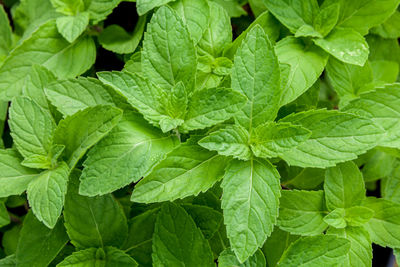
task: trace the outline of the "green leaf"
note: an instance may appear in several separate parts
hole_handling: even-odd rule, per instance
[[[400,37],[400,13],[397,9],[385,22],[371,29],[371,33],[377,34],[384,38],[392,38],[396,39]]]
[[[17,263],[15,254],[11,254],[13,255],[10,255],[1,259],[0,260],[0,265],[3,267],[13,267],[17,266]]]
[[[224,211],[224,219],[227,229],[227,233],[232,248],[240,262],[244,262],[249,257],[254,254],[257,250],[265,241],[272,231],[278,215],[280,191],[279,174],[273,165],[266,160],[256,159],[253,158],[249,161],[232,160],[227,167],[224,179],[221,185],[223,189],[222,202],[222,207]]]
[[[85,3],[84,0],[50,0],[51,3],[56,10],[58,12],[67,15],[73,16],[79,13],[80,12],[84,11],[85,7]]]
[[[400,84],[394,84],[392,85],[388,85],[380,89],[362,94],[359,98],[352,101],[343,109],[343,111],[352,113],[369,118],[377,125],[381,126],[385,131],[384,137],[380,140],[379,145],[396,148],[400,146],[399,131],[400,127],[400,123],[399,119],[400,115]]]
[[[347,208],[345,211],[345,219],[348,225],[353,226],[362,226],[366,223],[374,216],[374,212],[373,210],[366,207],[359,206],[355,206],[353,207]]]
[[[108,15],[112,13],[113,9],[122,1],[120,0],[92,0],[88,3],[86,2],[87,6],[86,11],[89,12],[91,20],[93,20],[93,25],[97,24],[101,21],[105,19]]]
[[[312,110],[291,115],[285,118],[280,122],[289,122],[295,125],[299,125],[311,131],[312,135],[304,142],[297,147],[285,152],[281,157],[291,165],[303,167],[311,167],[324,168],[333,166],[337,163],[354,159],[359,155],[376,146],[382,136],[383,132],[381,128],[370,121],[372,120],[361,118],[351,114],[343,113],[333,110],[321,110]]]
[[[323,36],[316,30],[311,26],[307,24],[305,24],[302,26],[296,31],[295,36],[296,38],[303,37],[308,37],[323,38]]]
[[[16,253],[16,260],[17,266],[27,267],[32,266],[33,263],[38,266],[48,266],[61,250],[68,242],[68,238],[62,220],[59,220],[53,229],[48,228],[37,220],[33,214],[30,211],[25,218],[21,232]]]
[[[147,175],[157,163],[159,163],[165,156],[169,152],[176,146],[176,138],[168,134],[163,134],[157,129],[147,124],[145,120],[141,118],[139,114],[131,112],[126,112],[123,118],[115,128],[88,153],[88,157],[83,164],[85,166],[81,178],[80,194],[88,196],[100,195],[112,192],[133,182],[137,182],[142,177]]]
[[[267,122],[269,123],[262,124],[255,128],[254,131],[251,142],[251,148],[255,156],[267,158],[276,157],[283,154],[287,151],[297,146],[307,140],[311,135],[310,131],[300,126],[296,126],[289,123],[283,123]]]
[[[239,159],[244,160],[249,160],[252,154],[249,145],[249,134],[246,129],[240,126],[236,125],[232,125],[214,132],[213,132],[208,136],[204,138],[199,141],[199,145],[209,150],[213,150],[218,152],[218,154],[226,156],[232,156]]]
[[[183,82],[188,92],[192,92],[194,89],[196,68],[197,64],[195,49],[188,30],[181,19],[175,11],[168,7],[163,6],[157,10],[147,27],[147,31],[144,36],[142,56],[142,62],[143,74],[149,79],[165,90],[167,90],[175,85],[179,81]]]
[[[313,21],[313,26],[315,29],[317,31],[324,37],[331,32],[331,31],[335,26],[338,20],[340,11],[340,4],[338,3],[331,3],[330,5],[328,1],[326,5],[325,2],[324,2],[319,12],[316,16]]]
[[[56,168],[43,172],[29,184],[27,190],[28,200],[33,212],[39,221],[43,222],[47,227],[52,228],[56,225],[58,219],[61,214],[64,205],[65,195],[67,191],[67,187],[70,171],[67,164],[65,162],[61,162]]]
[[[30,37],[26,39],[10,53],[10,55],[3,63],[0,68],[0,99],[9,100],[13,97],[20,94],[25,78],[33,64],[39,64],[51,70],[57,76],[61,78],[71,78],[81,74],[91,67],[95,60],[96,51],[94,41],[89,37],[84,37],[80,38],[71,44],[60,36],[57,29],[55,21],[51,20],[39,27]],[[43,42],[47,42],[44,47]],[[72,56],[75,60],[71,61]]]
[[[235,117],[238,123],[251,133],[252,129],[268,121],[272,120],[276,117],[279,107],[281,94],[280,87],[280,72],[277,58],[268,37],[260,26],[255,26],[248,34],[237,51],[235,56],[234,65],[232,72],[232,88],[237,91],[244,94],[248,99],[247,103]]]
[[[57,28],[59,32],[67,41],[71,43],[75,41],[85,30],[89,23],[89,15],[87,12],[83,12],[73,16],[65,16],[57,18],[56,21]]]
[[[266,241],[262,249],[264,255],[268,255],[266,258],[268,265],[266,266],[276,266],[277,263],[286,249],[295,241],[299,238],[299,236],[293,235],[287,232],[283,231],[279,228],[275,226],[274,230],[271,235]]]
[[[366,191],[363,178],[361,173],[356,164],[351,161],[339,164],[334,167],[328,168],[325,173],[325,177],[324,188],[327,208],[331,211],[337,208],[348,208],[354,206],[360,205],[365,199]]]
[[[0,228],[1,228],[11,223],[9,212],[8,214],[7,208],[4,202],[0,200]]]
[[[109,267],[113,266],[124,267],[134,267],[138,266],[137,262],[124,252],[123,251],[113,247],[108,247],[104,248],[90,248],[83,250],[78,251],[67,257],[60,263],[56,266],[63,267],[72,267],[95,266],[102,266]]]
[[[114,107],[103,105],[91,107],[78,112],[71,116],[67,117],[59,123],[55,132],[54,142],[65,146],[64,157],[71,169],[76,165],[80,158],[85,154],[87,150],[93,146],[112,130],[122,118],[122,111],[119,109]]]
[[[336,208],[323,218],[324,222],[328,224],[328,225],[338,229],[345,228],[347,225],[347,223],[344,217],[345,217],[345,210],[341,208]]]
[[[350,243],[347,239],[336,237],[332,235],[316,235],[318,236],[307,237],[303,237],[292,243],[282,256],[278,264],[280,266],[302,266],[306,267],[317,266],[340,266],[345,260],[350,248]]]
[[[133,32],[134,33],[129,33],[123,28],[118,25],[114,24],[107,27],[101,32],[98,39],[100,44],[106,49],[116,53],[123,54],[133,53],[136,49],[141,41],[146,24],[146,16],[141,16],[138,21]]]
[[[241,263],[239,262],[234,253],[230,248],[227,248],[219,255],[218,260],[218,266],[221,267],[233,267],[231,266],[240,267],[265,267],[266,265],[266,260],[264,255],[261,250],[257,250],[255,254],[248,258],[245,262]]]
[[[81,110],[83,110],[89,107],[94,107],[98,105],[112,105],[113,101],[110,90],[95,78],[78,77],[77,79],[60,80],[49,84],[45,87],[45,91],[46,95],[52,104],[65,116],[71,116]]]
[[[369,233],[371,237],[372,242],[379,245],[384,247],[388,246],[394,248],[400,248],[400,204],[384,199],[380,199],[372,197],[368,197],[363,204],[366,207],[372,209],[375,213],[373,217],[365,226]]]
[[[395,167],[392,171],[388,176],[387,178],[381,180],[381,194],[383,198],[400,204],[400,166],[398,160]]]
[[[374,81],[378,82],[389,83],[396,83],[399,72],[399,65],[397,62],[384,60],[374,60],[376,61],[371,61],[371,65],[373,74]]]
[[[137,184],[132,194],[132,201],[144,203],[159,202],[178,199],[193,195],[197,195],[201,192],[204,192],[210,188],[218,181],[222,178],[227,162],[227,158],[219,155],[215,152],[208,151],[197,144],[198,138],[194,137],[178,147],[167,155],[167,157],[156,166],[153,171]]]
[[[280,64],[287,64],[290,66],[290,70],[287,82],[284,84],[282,93],[281,106],[291,102],[301,95],[315,83],[323,71],[328,59],[328,54],[318,47],[313,45],[306,45],[302,40],[292,37],[286,37],[277,43],[275,49]]]
[[[122,248],[125,252],[131,256],[138,262],[140,266],[152,266],[152,239],[154,231],[154,227],[159,210],[158,208],[156,209],[152,209],[132,218],[129,223],[129,230],[128,237]]]
[[[219,57],[222,53],[224,48],[232,42],[232,29],[229,16],[226,10],[220,5],[211,1],[208,3],[210,11],[210,15],[207,26],[201,38],[198,43],[198,51],[200,54],[204,54],[208,53],[214,57]]]
[[[318,2],[315,0],[263,0],[269,11],[273,13],[275,17],[277,17],[283,25],[284,25],[294,33],[295,33],[298,28],[305,24],[312,25],[314,17],[318,14],[319,9]]]
[[[53,141],[53,137],[56,125],[52,116],[48,110],[44,110],[31,99],[24,97],[18,97],[13,99],[9,114],[10,118],[9,123],[11,130],[11,134],[18,150],[25,158],[40,157],[42,164],[37,167],[46,168],[50,167],[50,163],[48,157]]]
[[[0,152],[0,197],[7,197],[13,195],[19,195],[23,193],[27,188],[29,183],[39,175],[36,170],[25,167],[21,165],[22,158],[15,150],[7,149],[1,149]]]
[[[343,27],[355,29],[363,35],[367,34],[369,29],[374,26],[378,25],[384,22],[396,9],[399,4],[399,0],[357,0],[350,2],[343,0],[339,0],[341,8],[339,17],[338,26]],[[330,0],[330,2],[339,2],[336,0]]]
[[[366,267],[371,266],[372,258],[372,247],[370,238],[368,232],[364,228],[360,227],[347,227],[344,229],[340,229],[328,228],[328,235],[334,235],[345,238],[350,241],[350,250],[346,256],[346,258],[342,266],[349,267],[355,266]]]
[[[153,266],[206,266],[215,266],[210,246],[192,219],[181,206],[171,203],[167,203],[162,206],[157,218],[153,238],[153,252],[152,256],[153,260]]]
[[[314,41],[316,45],[317,45],[336,58],[346,63],[358,65],[363,66],[368,58],[369,50],[368,44],[362,36],[362,35],[355,31],[356,30],[341,28],[335,28],[330,34],[323,39],[315,39]]]
[[[79,184],[78,179],[80,172],[77,171],[72,174],[65,202],[64,216],[65,218],[65,227],[73,245],[80,249],[95,247],[113,246],[118,247],[122,245],[127,236],[128,228],[126,218],[120,205],[111,194],[94,197],[86,197],[78,194]]]
[[[189,104],[184,123],[178,128],[184,132],[199,129],[203,129],[225,121],[227,120],[237,113],[246,103],[246,98],[241,94],[231,89],[225,88],[210,88],[194,92],[189,101]]]
[[[137,5],[136,3],[137,11],[140,16],[155,8],[176,0],[137,0]]]
[[[283,190],[282,195],[280,199],[279,214],[277,225],[283,230],[293,234],[304,235],[315,235],[323,233],[327,226],[323,219],[327,212],[326,210],[323,191]]]
[[[196,1],[186,0],[180,0],[178,1],[173,1],[170,5],[177,13],[181,17],[183,21],[186,25],[191,37],[196,45],[202,37],[208,26],[209,21],[210,17],[210,8],[207,0],[200,0]]]
[[[3,57],[6,57],[11,49],[12,45],[12,30],[8,18],[7,14],[4,9],[3,6],[0,6],[0,36],[2,36],[1,40],[0,41],[0,61],[1,63]]]

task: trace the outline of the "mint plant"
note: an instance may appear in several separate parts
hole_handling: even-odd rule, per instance
[[[399,82],[400,46],[399,0],[356,0],[351,2],[339,0],[139,0],[135,1],[65,0],[7,0],[0,7],[0,164],[0,266],[255,266],[370,266],[383,260],[374,246],[388,247],[398,257],[400,249],[400,86]]]

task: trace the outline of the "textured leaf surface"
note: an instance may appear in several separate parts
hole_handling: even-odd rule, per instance
[[[245,262],[241,263],[237,260],[236,256],[232,250],[228,248],[222,252],[218,258],[218,266],[221,267],[233,267],[231,266],[240,267],[264,267],[266,266],[266,262],[265,257],[261,250],[257,250],[255,254],[245,261]]]
[[[55,169],[49,170],[42,173],[29,184],[27,190],[28,200],[33,212],[38,219],[51,229],[56,225],[58,218],[61,214],[64,205],[65,195],[67,191],[67,185],[70,171],[67,164],[65,162],[61,162]]]
[[[223,181],[221,185],[223,189],[222,202],[222,207],[224,211],[224,221],[227,228],[227,232],[232,248],[240,262],[244,262],[249,257],[254,254],[259,247],[260,248],[272,231],[278,215],[278,210],[280,193],[279,174],[272,164],[267,161],[259,159],[252,159],[249,161],[232,160],[227,167]]]
[[[210,246],[192,219],[183,208],[172,203],[168,203],[163,205],[157,217],[153,239],[153,252],[152,256],[153,260],[153,266],[211,266],[215,266]]]
[[[137,0],[137,11],[139,15],[142,15],[155,8],[159,6],[161,6],[175,0]]]
[[[283,230],[293,234],[304,235],[315,235],[323,233],[327,226],[323,219],[327,212],[326,210],[323,191],[301,191],[295,190],[291,191],[287,190],[283,190],[280,200],[278,223],[276,224]]]
[[[106,194],[118,189],[132,182],[137,182],[141,177],[145,176],[150,172],[154,165],[164,158],[166,154],[172,150],[176,144],[176,138],[166,134],[162,134],[160,130],[151,126],[137,113],[124,113],[124,117],[120,122],[110,133],[89,152],[88,157],[84,163],[84,169],[81,178],[80,194],[91,196]]]
[[[286,152],[281,157],[291,165],[303,167],[316,167],[323,168],[333,166],[337,163],[355,159],[357,155],[361,154],[377,145],[383,133],[382,129],[378,126],[373,124],[371,120],[358,117],[353,115],[332,110],[312,110],[288,116],[281,121],[286,122],[290,122],[295,125],[299,125],[313,132],[310,138],[292,150]]]
[[[132,200],[136,202],[150,203],[153,202],[171,201],[176,199],[198,194],[207,190],[213,186],[218,181],[222,178],[227,161],[225,157],[201,147],[197,144],[198,138],[193,138],[184,143],[168,154],[166,158],[156,166],[152,172],[136,185],[132,195]]]
[[[88,25],[89,23],[89,15],[87,12],[83,12],[73,16],[65,16],[57,18],[56,21],[57,28],[59,32],[67,41],[71,43],[75,41],[84,31]]]

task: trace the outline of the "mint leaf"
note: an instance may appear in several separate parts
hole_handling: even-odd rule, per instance
[[[364,202],[363,205],[373,210],[375,213],[373,217],[365,226],[369,233],[371,237],[372,242],[384,247],[388,246],[396,248],[400,247],[400,227],[399,223],[400,209],[400,205],[391,201],[372,197],[368,197]]]
[[[23,226],[20,235],[16,253],[16,262],[18,266],[32,266],[33,263],[43,266],[48,266],[61,250],[68,242],[68,238],[62,220],[59,220],[52,230],[48,228],[37,220],[33,214],[30,211],[25,218]]]
[[[245,105],[246,99],[243,95],[231,89],[223,88],[212,88],[208,89],[205,89],[195,92],[190,99],[188,108],[184,122],[180,128],[183,132],[199,129],[203,129],[225,121],[232,117],[236,113]]]
[[[359,206],[356,206],[348,208],[344,211],[346,212],[345,219],[348,225],[353,226],[362,226],[366,223],[374,216],[374,212],[373,210],[366,207]]]
[[[395,84],[393,85],[388,85],[380,89],[360,95],[360,97],[350,102],[343,110],[343,111],[352,113],[369,118],[377,125],[381,126],[385,131],[385,135],[379,143],[381,146],[396,147],[400,146],[399,139],[399,132],[398,130],[400,126],[399,120],[397,119],[400,115],[400,110],[397,104],[400,100],[400,95],[399,91],[400,85]]]
[[[88,25],[89,23],[89,15],[87,12],[83,12],[73,16],[65,16],[57,18],[56,22],[57,28],[59,32],[67,41],[71,43],[75,41],[84,31]]]
[[[277,58],[270,42],[267,36],[260,26],[255,26],[248,34],[235,54],[234,66],[232,70],[232,88],[246,96],[248,100],[246,104],[242,109],[235,117],[238,123],[250,132],[256,127],[261,124],[274,119],[276,116],[279,108],[280,92],[279,88],[280,84],[280,75]]]
[[[218,266],[221,267],[230,267],[234,266],[241,267],[249,266],[256,267],[265,267],[266,265],[266,260],[264,255],[261,250],[257,250],[255,254],[241,264],[237,259],[234,253],[231,249],[228,248],[222,252],[218,258]]]
[[[158,162],[164,158],[166,154],[172,150],[176,145],[176,138],[170,135],[161,133],[161,131],[151,126],[136,113],[132,112],[126,112],[123,118],[113,130],[88,153],[88,157],[83,164],[85,167],[81,177],[80,194],[87,196],[104,195],[127,185],[132,182],[136,182],[142,177],[147,175]]]
[[[96,52],[94,42],[90,37],[82,37],[71,44],[62,38],[57,29],[55,21],[51,20],[39,27],[30,37],[26,39],[10,53],[10,55],[3,63],[0,68],[0,98],[8,101],[12,97],[20,94],[23,85],[24,79],[33,64],[39,64],[49,69],[60,78],[71,78],[83,73],[94,63]],[[72,56],[77,59],[72,62],[70,59]],[[43,48],[43,41],[47,42]]]
[[[361,34],[351,29],[335,28],[330,34],[323,39],[314,39],[315,44],[322,48],[327,52],[343,62],[358,65],[363,66],[368,58],[369,48],[367,43]]]
[[[344,229],[340,229],[328,228],[328,235],[335,235],[339,237],[343,237],[350,241],[350,250],[346,256],[343,266],[349,267],[352,266],[371,266],[372,256],[372,247],[370,238],[368,232],[364,228],[360,227],[347,227]]]
[[[3,227],[9,224],[10,224],[10,216],[7,210],[7,208],[4,202],[0,200],[0,227]]]
[[[176,0],[137,0],[137,11],[139,15],[142,15],[155,8]]]
[[[364,182],[362,175],[356,164],[350,161],[348,162],[339,164],[335,167],[329,168],[326,170],[325,177],[324,188],[327,208],[331,211],[337,208],[347,208],[359,205],[364,201],[366,193]]]
[[[6,57],[11,49],[12,43],[12,30],[8,18],[7,14],[4,9],[3,6],[0,6],[0,36],[2,36],[2,38],[0,41],[0,61],[1,63],[2,59]]]
[[[138,266],[137,262],[124,252],[116,248],[112,247],[106,247],[104,248],[91,248],[75,252],[71,255],[67,257],[60,263],[56,266],[65,267],[92,266],[113,266],[130,267],[134,267]]]
[[[86,11],[89,12],[91,20],[93,20],[94,25],[105,19],[121,1],[122,0],[106,0],[108,1],[100,0],[91,0],[90,2],[86,2],[86,0],[83,0],[87,6],[86,7]]]
[[[370,120],[346,113],[342,113],[334,110],[312,110],[304,112],[290,115],[280,121],[287,122],[304,127],[312,132],[311,137],[295,148],[285,152],[281,157],[291,165],[303,167],[316,167],[323,168],[333,166],[337,163],[349,160],[354,159],[361,154],[377,145],[382,137],[383,132],[381,128],[370,121]]]
[[[245,160],[249,160],[252,154],[249,145],[249,134],[246,129],[240,126],[232,125],[214,132],[199,141],[199,145],[209,150],[217,151],[220,155],[231,156],[240,159]]]
[[[53,169],[43,172],[30,182],[27,189],[28,200],[33,212],[39,221],[43,222],[47,227],[52,228],[56,225],[58,219],[61,214],[64,205],[65,195],[67,191],[67,185],[70,172],[68,166],[65,162],[61,162],[58,166]]]
[[[13,99],[10,111],[10,118],[9,122],[11,130],[11,134],[18,150],[25,158],[40,157],[41,161],[40,165],[34,167],[45,168],[51,167],[48,159],[48,155],[50,151],[53,140],[53,137],[56,125],[52,116],[48,110],[44,110],[31,99],[24,97],[18,97]]]
[[[307,237],[303,237],[292,243],[282,256],[278,264],[282,266],[321,266],[319,265],[330,266],[341,265],[345,260],[350,248],[350,242],[344,238],[339,238],[332,235],[316,235],[318,236]]]
[[[172,87],[179,81],[183,82],[188,92],[192,92],[194,88],[196,67],[197,65],[196,54],[193,42],[190,37],[189,31],[181,19],[175,11],[168,7],[161,7],[155,14],[148,25],[147,30],[144,36],[142,56],[142,62],[143,74],[152,81],[164,89],[168,89]],[[181,40],[178,42],[175,40]]]
[[[51,3],[56,10],[56,11],[66,15],[70,15],[73,16],[80,12],[84,11],[85,7],[85,3],[84,0],[50,0]]]
[[[72,243],[75,246],[80,249],[95,247],[113,246],[118,247],[122,245],[127,236],[128,228],[126,218],[120,205],[110,194],[96,197],[86,197],[78,194],[79,184],[78,179],[80,172],[76,171],[72,173],[67,195],[66,196],[64,213],[65,221],[65,226]],[[85,218],[84,222],[81,218]]]
[[[371,33],[377,34],[384,38],[392,38],[396,39],[400,37],[400,29],[399,25],[400,21],[400,13],[397,9],[385,22],[371,29]]]
[[[270,122],[258,126],[254,131],[251,142],[251,148],[255,156],[267,158],[276,157],[283,154],[287,151],[297,146],[307,140],[311,135],[310,131],[300,126],[296,126],[289,123],[278,123]]]
[[[314,18],[313,22],[313,26],[315,29],[317,31],[324,37],[334,28],[339,18],[340,8],[340,4],[338,3],[331,3],[328,1],[323,2],[323,3],[319,12]]]
[[[259,247],[260,248],[272,231],[278,215],[279,200],[280,194],[279,174],[272,164],[265,160],[257,159],[252,159],[249,161],[232,160],[228,166],[221,186],[223,189],[222,202],[222,206],[224,213],[224,221],[227,228],[227,232],[232,248],[240,262],[244,262],[249,257],[254,254]]]
[[[290,69],[287,82],[283,84],[281,105],[283,105],[291,102],[301,95],[315,83],[323,71],[328,59],[328,54],[318,47],[312,45],[308,47],[302,40],[292,37],[286,37],[277,43],[275,48],[276,54],[280,64],[289,64]]]
[[[327,228],[327,224],[324,221],[324,217],[327,212],[326,210],[323,191],[283,190],[282,195],[280,199],[279,214],[277,225],[283,230],[293,234],[306,235],[314,235],[321,234]]]
[[[152,257],[154,266],[165,266],[165,264],[172,266],[182,265],[187,266],[215,266],[209,244],[204,237],[191,218],[182,207],[172,203],[165,203],[162,207],[157,217],[153,238],[153,252]]]
[[[295,235],[291,235],[290,233],[284,231],[277,227],[275,227],[270,237],[268,237],[268,238],[263,246],[262,250],[264,254],[269,256],[265,258],[267,259],[268,266],[276,266],[277,263],[286,249],[295,241],[300,237]]]
[[[341,208],[337,208],[332,211],[326,216],[324,218],[324,222],[328,224],[328,225],[338,229],[345,228],[347,225],[345,218],[345,210]]]
[[[210,188],[218,181],[222,178],[227,161],[225,157],[217,154],[201,147],[196,142],[200,139],[194,137],[178,147],[167,155],[167,157],[156,166],[153,171],[137,184],[132,194],[132,201],[144,203],[159,202],[178,199],[193,195],[198,195],[200,192],[204,192]]]
[[[27,188],[29,183],[39,175],[36,170],[25,167],[21,165],[22,158],[15,150],[7,149],[5,150],[1,149],[0,152],[0,197],[7,197],[13,195],[19,195],[23,193]]]
[[[384,83],[395,83],[397,79],[397,77],[399,73],[399,65],[397,62],[385,60],[376,60],[371,62],[371,64],[373,75],[374,81],[379,84],[379,82]]]

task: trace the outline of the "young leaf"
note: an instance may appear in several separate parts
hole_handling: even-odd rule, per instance
[[[54,138],[54,142],[65,146],[64,158],[72,170],[79,160],[86,152],[90,148],[110,132],[122,118],[122,111],[117,108],[109,106],[96,106],[94,107],[90,107],[84,110],[80,111],[73,115],[68,117],[60,122],[55,132]]]
[[[194,92],[189,101],[189,104],[184,123],[178,128],[184,132],[199,129],[203,129],[225,121],[227,120],[237,113],[246,103],[246,98],[241,94],[231,89],[223,88],[211,88]]]
[[[209,244],[190,216],[186,212],[182,207],[172,203],[165,203],[162,207],[157,217],[153,238],[153,252],[152,256],[153,260],[153,266],[159,267],[164,266],[177,266],[181,265],[186,266],[215,266]]]
[[[57,18],[56,21],[57,28],[59,32],[67,41],[71,43],[75,41],[84,31],[88,25],[89,23],[89,15],[87,12],[83,12],[73,16],[65,16]]]
[[[231,266],[240,267],[250,266],[253,267],[265,267],[266,265],[266,260],[264,255],[261,250],[257,250],[256,253],[249,258],[244,262],[241,264],[237,259],[233,251],[229,248],[227,248],[222,252],[218,258],[218,266],[221,267],[233,267]]]
[[[197,195],[201,192],[204,192],[213,186],[218,181],[222,178],[227,161],[226,157],[218,155],[216,152],[212,152],[199,146],[197,142],[199,138],[194,137],[178,147],[167,155],[167,157],[156,166],[153,171],[137,184],[132,194],[132,201],[144,203],[169,201],[193,195]]]
[[[48,110],[44,110],[31,99],[24,97],[18,97],[13,99],[10,111],[10,118],[9,122],[11,130],[11,134],[18,150],[25,158],[36,157],[40,157],[42,160],[42,164],[41,168],[46,168],[50,166],[48,159],[48,155],[50,151],[53,140],[53,137],[56,125],[52,116]]]
[[[240,262],[244,262],[249,257],[254,254],[257,250],[265,241],[272,231],[278,215],[279,200],[280,194],[279,174],[273,165],[266,160],[256,159],[252,159],[247,161],[232,160],[228,166],[221,186],[223,189],[222,202],[222,206],[224,213],[224,221],[227,228],[227,232],[232,248]]]
[[[283,154],[287,151],[297,146],[306,140],[311,136],[311,132],[308,130],[300,126],[296,126],[289,123],[278,123],[270,122],[258,126],[254,131],[251,142],[251,148],[255,156],[267,158],[276,157]]]
[[[318,236],[307,237],[303,237],[292,243],[282,256],[277,265],[284,266],[302,266],[306,267],[317,266],[334,266],[341,265],[345,260],[350,248],[350,243],[347,239],[338,237],[331,235],[316,235]]]
[[[232,125],[214,132],[199,141],[199,145],[207,149],[217,151],[220,155],[229,156],[243,160],[249,160],[252,155],[251,151],[249,147],[249,134],[246,129],[238,125]]]
[[[149,125],[139,114],[132,112],[127,112],[117,126],[100,142],[89,152],[88,157],[83,164],[85,167],[81,177],[80,194],[90,196],[101,195],[112,192],[132,182],[136,182],[142,177],[147,175],[157,163],[163,159],[167,153],[171,151],[176,145],[176,138],[166,134],[162,134],[159,130]]]
[[[282,94],[281,105],[284,105],[291,102],[301,95],[315,83],[323,71],[328,59],[328,54],[318,47],[313,45],[306,45],[302,40],[292,37],[286,37],[277,43],[275,49],[280,64],[288,64],[290,67],[287,82],[284,86]]]
[[[27,267],[32,266],[33,263],[40,266],[48,266],[61,250],[68,242],[68,238],[62,220],[59,220],[53,229],[48,228],[36,219],[32,212],[29,212],[25,217],[16,252],[16,260],[17,266]]]
[[[347,223],[344,217],[345,217],[345,210],[342,208],[336,208],[323,218],[324,222],[328,224],[328,225],[338,229],[345,228],[347,225]]]
[[[400,247],[400,205],[391,201],[372,197],[368,197],[364,202],[363,205],[373,210],[375,213],[373,217],[365,226],[369,233],[371,237],[372,242],[384,247],[388,246],[397,248]]]
[[[85,4],[84,0],[50,0],[50,1],[52,5],[56,10],[58,12],[63,14],[72,16],[77,14],[80,12],[84,11],[85,6],[83,5]]]
[[[109,89],[96,79],[83,77],[79,77],[76,79],[61,80],[48,84],[45,88],[45,93],[50,102],[65,116],[71,116],[81,110],[99,105],[113,105],[113,100]]]
[[[355,206],[353,207],[347,208],[345,211],[345,219],[348,225],[353,226],[362,226],[370,220],[374,215],[374,211],[371,209],[366,207],[360,206]]]
[[[92,197],[86,197],[78,194],[79,184],[78,179],[80,172],[76,171],[71,176],[71,180],[69,184],[68,191],[65,202],[65,208],[64,212],[65,222],[65,227],[73,245],[80,249],[95,247],[113,246],[118,247],[122,245],[127,236],[128,228],[126,218],[120,205],[110,194],[102,196]]]
[[[277,225],[283,230],[293,234],[306,235],[314,235],[321,234],[327,228],[327,224],[323,220],[324,216],[327,212],[326,210],[323,191],[313,191],[283,190],[282,195],[280,199],[279,214]]]
[[[328,168],[326,171],[325,176],[324,188],[327,208],[331,211],[337,208],[348,208],[359,205],[364,201],[366,193],[364,182],[362,175],[356,164],[351,161],[339,164],[335,167]]]
[[[352,101],[343,109],[343,111],[352,113],[369,118],[377,125],[381,126],[385,130],[385,134],[379,143],[381,145],[395,148],[400,146],[399,136],[400,120],[398,119],[400,116],[400,84],[395,84],[393,85],[388,85],[384,88],[362,94],[359,98]]]
[[[7,149],[5,150],[1,149],[0,152],[0,197],[7,197],[13,195],[19,195],[23,193],[27,188],[29,183],[39,175],[36,170],[25,167],[21,165],[22,158],[15,150]]]
[[[313,26],[315,29],[317,31],[324,37],[331,32],[331,31],[335,26],[339,18],[340,8],[340,4],[338,3],[333,3],[329,4],[329,2],[324,2],[321,7],[320,11],[319,12],[316,16],[313,21]]]
[[[124,252],[123,251],[113,247],[107,247],[103,248],[90,248],[83,250],[78,251],[67,257],[60,263],[56,266],[63,267],[67,267],[90,266],[107,266],[130,267],[136,267],[138,266],[137,262]]]
[[[192,92],[194,89],[195,76],[197,63],[194,45],[187,28],[180,17],[169,7],[163,6],[155,13],[147,27],[147,31],[144,36],[142,56],[142,66],[144,75],[162,88],[167,90],[175,85],[179,81],[183,82],[188,92]]]
[[[63,38],[58,32],[55,21],[51,20],[42,25],[33,33],[11,52],[9,57],[4,61],[0,68],[0,99],[9,100],[13,97],[20,94],[23,86],[24,80],[30,69],[33,64],[39,64],[49,69],[60,78],[71,78],[83,73],[94,63],[96,51],[94,41],[89,37],[82,37],[71,44]],[[77,60],[71,61],[71,57]],[[46,41],[46,45],[42,44]]]
[[[289,122],[295,125],[299,125],[311,131],[312,135],[304,142],[297,147],[285,152],[281,157],[291,165],[303,167],[311,167],[324,168],[333,166],[337,163],[355,159],[357,155],[361,154],[377,145],[383,134],[383,130],[368,119],[361,118],[357,116],[332,110],[324,110],[312,110],[287,116],[280,122]]]
[[[70,172],[68,166],[65,162],[61,162],[56,168],[43,172],[29,184],[27,190],[28,200],[33,212],[39,221],[43,222],[47,227],[52,228],[56,225],[58,219],[61,214],[64,205],[65,195],[67,191],[67,185]]]
[[[363,66],[368,58],[369,48],[367,43],[361,34],[356,31],[351,29],[335,28],[329,35],[322,39],[314,39],[315,44],[317,45],[333,56],[342,61],[348,63]]]
[[[176,0],[137,0],[137,11],[140,16],[155,8]]]
[[[355,266],[366,267],[371,266],[372,256],[372,249],[371,240],[368,233],[364,228],[360,227],[347,227],[344,229],[340,229],[328,228],[328,235],[335,235],[339,237],[343,237],[350,241],[350,250],[346,256],[346,258],[342,266],[349,267]]]
[[[237,51],[235,56],[234,65],[232,72],[232,88],[246,96],[248,100],[246,104],[242,109],[235,117],[239,124],[251,133],[252,129],[268,121],[272,120],[276,117],[280,104],[281,91],[280,90],[280,72],[277,58],[268,37],[260,26],[255,26],[248,34]]]

